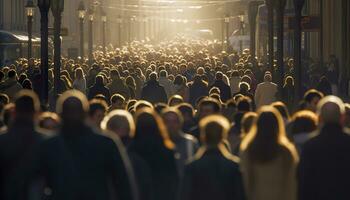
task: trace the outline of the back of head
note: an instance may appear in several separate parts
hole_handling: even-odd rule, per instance
[[[56,112],[61,116],[63,123],[63,125],[68,124],[81,123],[84,121],[87,114],[89,110],[89,104],[87,99],[85,95],[82,93],[76,90],[71,90],[64,93],[59,97],[57,101]]]
[[[152,72],[149,76],[149,80],[151,81],[155,81],[159,78],[158,77],[156,72]]]
[[[174,148],[174,144],[170,141],[168,133],[164,124],[162,120],[158,114],[153,110],[155,109],[147,108],[141,108],[143,109],[137,111],[135,116],[136,126],[135,137],[135,141],[139,144],[146,145],[151,148],[165,147],[169,149],[170,149]]]
[[[209,147],[216,147],[221,143],[227,138],[228,132],[230,129],[230,124],[228,120],[224,117],[220,115],[211,115],[209,116],[204,118],[199,122],[200,134],[202,142],[208,146]]]
[[[264,77],[264,81],[267,82],[271,82],[272,81],[272,77],[271,73],[265,73]]]
[[[135,134],[135,125],[134,120],[131,114],[125,110],[115,110],[111,112],[102,120],[101,127],[104,130],[115,131],[119,129],[126,129],[129,134],[128,137],[132,138]],[[119,135],[120,137],[124,137],[125,136]]]
[[[286,137],[282,118],[277,110],[271,106],[264,106],[259,110],[255,125],[251,129],[249,133],[244,139],[242,143],[241,148],[243,151],[247,151],[249,160],[255,162],[259,162],[263,163],[272,160],[280,153],[282,153],[283,147],[288,147],[289,143]]]
[[[291,131],[292,135],[297,134],[303,133],[303,134],[312,132],[313,131],[317,129],[317,116],[314,112],[306,110],[302,110],[304,111],[299,111],[294,114],[291,121],[292,123],[292,129]]]
[[[40,108],[40,102],[37,95],[32,91],[30,90],[22,90],[16,95],[15,102],[15,108],[16,118],[18,118],[29,117],[29,118],[33,117],[35,113],[39,112]]]
[[[327,96],[320,100],[320,101],[317,106],[317,113],[319,116],[320,124],[324,125],[331,124],[337,124],[342,125],[343,121],[342,121],[345,114],[345,106],[343,102],[339,97],[333,96]]]
[[[162,70],[159,72],[159,76],[162,77],[167,77],[168,73],[166,72],[168,71]]]
[[[222,72],[220,71],[218,71],[215,76],[215,79],[218,80],[223,80],[223,76],[224,76]]]

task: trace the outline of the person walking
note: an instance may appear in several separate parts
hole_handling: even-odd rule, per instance
[[[245,191],[247,196],[247,200],[297,200],[297,190],[296,169],[298,162],[298,156],[295,148],[292,143],[289,142],[286,136],[283,121],[281,116],[277,110],[271,106],[265,106],[260,109],[256,123],[248,134],[242,141],[240,155],[241,159],[240,166],[243,176]]]

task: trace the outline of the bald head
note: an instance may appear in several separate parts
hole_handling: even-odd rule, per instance
[[[319,116],[320,123],[324,125],[327,124],[340,124],[342,123],[342,119],[345,113],[345,106],[342,100],[339,98],[335,96],[328,96],[324,98],[318,103],[317,110],[317,112]]]

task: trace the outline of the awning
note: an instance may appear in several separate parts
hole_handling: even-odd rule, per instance
[[[28,37],[27,33],[17,32],[11,32],[0,30],[0,44],[12,44],[27,43],[28,41]],[[35,43],[39,43],[41,38],[33,36],[32,38],[32,42]]]

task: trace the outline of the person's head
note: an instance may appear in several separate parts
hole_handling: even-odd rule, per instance
[[[306,92],[303,98],[303,100],[305,104],[305,109],[310,110],[314,112],[316,112],[317,105],[318,103],[324,96],[322,93],[314,89],[311,89]]]
[[[239,98],[238,97],[237,104],[237,111],[242,112],[248,112],[252,110],[252,100],[248,97],[244,96]]]
[[[224,117],[220,115],[211,115],[201,119],[199,123],[200,135],[201,142],[210,148],[211,147],[216,147],[220,144],[225,140],[227,139],[228,132],[230,129],[230,124],[228,120]]]
[[[157,73],[156,72],[152,72],[149,76],[149,80],[152,81],[157,81],[158,77]]]
[[[248,112],[244,114],[241,120],[241,128],[242,136],[244,136],[249,133],[254,123],[257,118],[257,114],[254,112]]]
[[[177,108],[181,113],[183,117],[185,123],[188,122],[192,121],[194,117],[194,109],[191,104],[186,103],[182,103],[178,105]]]
[[[240,92],[245,93],[246,93],[250,90],[250,86],[249,83],[245,82],[240,82],[239,87],[240,88]]]
[[[215,76],[215,80],[223,80],[224,75],[221,71],[217,71],[219,72],[216,72]]]
[[[80,68],[76,68],[75,71],[75,77],[76,79],[80,79],[84,78],[84,74],[83,69],[79,67]]]
[[[110,76],[112,80],[119,79],[120,77],[120,75],[118,71],[119,70],[113,69],[110,71]]]
[[[29,79],[25,79],[22,84],[23,89],[33,90],[31,89],[33,89],[32,84],[32,83]]]
[[[161,103],[156,103],[154,106],[154,110],[159,114],[161,114],[163,110],[167,108],[169,106],[167,104],[163,103],[159,102]]]
[[[111,131],[119,136],[122,140],[125,139],[129,139],[134,137],[135,131],[135,125],[134,120],[132,116],[128,111],[124,110],[114,110],[104,117],[103,121],[101,123],[101,127],[103,130],[107,130]]]
[[[201,119],[207,116],[215,114],[220,114],[221,110],[221,106],[220,102],[219,102],[215,99],[209,97],[202,99],[199,103],[198,110],[199,118]]]
[[[33,91],[29,90],[20,90],[22,91],[18,92],[15,98],[15,119],[22,119],[33,120],[35,116],[40,110],[40,102],[38,96]]]
[[[184,79],[182,75],[177,75],[174,80],[174,85],[179,85],[180,86],[184,84]]]
[[[114,94],[111,98],[110,103],[111,101],[111,107],[114,109],[125,109],[125,99],[122,95],[118,94]]]
[[[233,70],[231,74],[231,77],[235,77],[235,78],[239,77],[239,73],[238,70]]]
[[[101,122],[103,119],[107,110],[107,104],[103,101],[96,99],[92,99],[89,103],[89,117],[90,121],[94,126],[99,127],[100,127]]]
[[[69,90],[64,93],[58,98],[56,106],[56,111],[61,117],[63,126],[73,126],[81,124],[86,120],[86,117],[89,110],[89,103],[85,95],[82,93],[76,90]]]
[[[171,106],[175,106],[180,104],[184,102],[184,100],[182,96],[178,95],[174,95],[172,96],[171,96],[168,102],[168,105]]]
[[[159,75],[160,77],[167,78],[168,74],[166,70],[161,70],[159,73]]]
[[[3,93],[0,93],[0,104],[7,105],[10,101],[8,95]]]
[[[135,113],[136,128],[134,140],[136,142],[134,143],[143,144],[142,146],[148,146],[147,151],[152,150],[149,148],[156,148],[154,149],[162,148],[173,149],[174,145],[170,139],[166,128],[162,120],[158,114],[153,109],[149,108],[143,108],[139,110]]]
[[[277,109],[283,118],[286,123],[288,121],[290,117],[289,112],[287,107],[283,102],[279,101],[277,102],[275,102],[271,104],[273,107]]]
[[[8,78],[11,80],[16,80],[17,78],[17,74],[15,70],[12,69],[8,71],[7,74]]]
[[[271,82],[272,81],[272,77],[271,73],[265,73],[264,77],[264,81],[267,82]]]
[[[291,76],[287,76],[285,79],[284,86],[294,86],[294,78]]]
[[[134,78],[132,76],[128,76],[125,80],[126,85],[131,87],[134,88],[136,87],[136,83]]]
[[[220,95],[220,89],[217,87],[212,87],[209,91],[209,95],[216,94]]]
[[[148,108],[152,109],[155,107],[149,102],[144,100],[140,100],[136,102],[134,106],[136,112],[144,108]]]
[[[292,135],[299,134],[309,133],[317,129],[317,120],[318,120],[317,116],[314,112],[306,110],[296,112],[292,117],[291,122],[292,125],[291,132]]]
[[[172,107],[173,108],[168,108],[163,110],[162,115],[163,120],[172,139],[178,136],[179,136],[181,130],[184,122],[184,120],[180,111],[176,108]]]
[[[41,114],[40,113],[39,120],[39,127],[45,130],[52,131],[57,131],[59,127],[61,122],[60,118],[56,113],[50,112],[45,112]]]
[[[343,102],[339,97],[334,96],[330,95],[332,96],[327,96],[320,100],[318,104],[317,105],[317,113],[319,117],[319,121],[320,125],[336,124],[343,125],[344,121],[345,111],[345,106]]]
[[[98,85],[104,85],[104,79],[102,75],[97,75],[99,76],[96,76],[95,80],[95,84]]]
[[[273,160],[277,156],[283,154],[286,156],[294,155],[295,150],[286,137],[284,125],[283,120],[280,114],[274,107],[270,106],[262,106],[259,111],[257,119],[250,132],[246,136],[242,142],[241,148],[242,152],[247,152],[248,157],[250,161],[256,162],[260,162],[264,163]],[[288,151],[293,154],[286,154]]]

